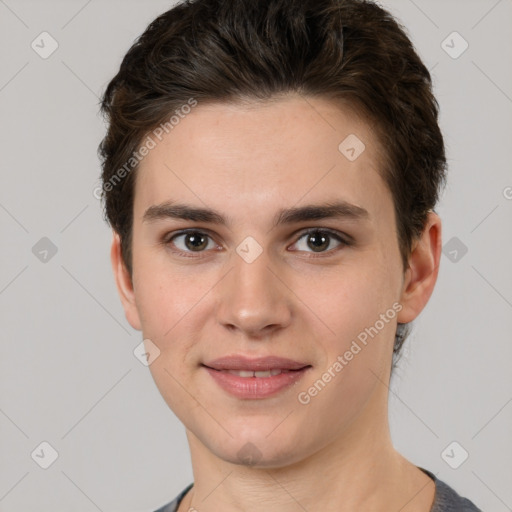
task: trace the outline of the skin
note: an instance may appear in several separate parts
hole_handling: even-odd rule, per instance
[[[369,124],[348,108],[338,108],[328,100],[288,95],[262,104],[199,104],[143,160],[137,174],[133,226],[133,280],[129,276],[121,258],[119,236],[114,232],[110,259],[128,322],[161,350],[149,369],[164,399],[185,426],[192,459],[194,485],[181,503],[180,510],[215,511],[374,511],[429,512],[436,487],[431,479],[393,449],[388,422],[388,387],[396,323],[414,321],[429,300],[437,278],[441,248],[441,219],[431,211],[421,238],[416,241],[405,273],[400,259],[392,197],[379,173],[382,150]],[[225,393],[199,364],[229,354],[284,356],[313,365],[300,382],[274,397],[256,400],[241,400]],[[279,209],[321,203],[341,198],[370,212],[367,220],[325,219],[272,227],[272,220]],[[403,307],[308,404],[300,404],[297,393],[308,390],[365,329],[397,302]],[[229,226],[169,218],[143,223],[145,209],[168,200],[215,209],[232,220]],[[301,231],[309,227],[335,230],[353,237],[354,243],[346,247],[331,236],[329,246],[316,253]],[[198,253],[183,235],[172,242],[164,236],[192,227],[210,236],[207,247]],[[352,163],[337,148],[349,134],[356,134],[367,149]],[[264,250],[251,264],[240,257],[235,249],[248,235],[254,238]],[[260,453],[256,464],[244,463],[237,454],[250,441]],[[192,258],[172,252],[171,248],[187,252]]]

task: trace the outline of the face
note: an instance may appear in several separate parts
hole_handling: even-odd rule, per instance
[[[134,328],[142,330],[148,351],[158,355],[148,367],[164,399],[186,427],[188,435],[212,455],[240,465],[248,454],[253,463],[270,467],[294,463],[352,435],[356,426],[378,430],[384,417],[392,350],[397,322],[408,322],[419,313],[430,293],[416,299],[406,291],[411,275],[402,271],[392,197],[380,175],[379,145],[369,126],[353,112],[336,107],[327,100],[289,96],[278,101],[251,105],[199,104],[150,151],[138,169],[134,206],[132,283],[118,271],[117,280],[128,320]],[[242,367],[239,358],[263,371],[268,360],[258,367],[254,360],[271,356],[295,361],[273,362],[286,370],[279,375],[246,377],[229,373],[216,359],[233,356],[232,368]],[[119,269],[119,241],[113,239],[114,270]]]

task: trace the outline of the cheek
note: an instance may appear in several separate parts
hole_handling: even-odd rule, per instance
[[[381,266],[371,262],[366,258],[354,259],[341,263],[335,267],[325,268],[320,272],[297,275],[292,287],[310,308],[334,333],[352,336],[369,324],[373,324],[392,304],[395,296],[391,283],[392,279],[389,272],[383,271]]]
[[[198,318],[201,311],[201,299],[211,286],[204,280],[194,279],[175,270],[171,273],[169,268],[159,268],[154,263],[150,265],[140,265],[140,275],[145,277],[139,283],[136,294],[144,339],[149,339],[158,347],[159,355],[151,364],[149,368],[156,385],[167,404],[179,417],[186,416],[186,412],[190,407],[190,395],[186,392],[191,362],[194,358]]]
[[[332,372],[324,378],[329,381],[332,393],[326,392],[325,400],[333,400],[332,407],[338,407],[336,397],[341,393],[344,397],[343,402],[348,409],[357,408],[358,404],[365,401],[371,393],[377,381],[376,375],[383,375],[390,363],[400,305],[396,301],[393,272],[390,266],[388,273],[382,269],[386,266],[377,259],[361,257],[356,261],[346,263],[326,271],[315,279],[308,280],[308,286],[304,282],[298,296],[306,297],[308,306],[328,329],[321,328],[325,336],[317,336],[325,356],[322,360],[322,370]]]
[[[311,429],[322,428],[321,422],[326,410],[333,411],[332,427],[333,432],[360,413],[364,406],[376,392],[385,392],[379,389],[390,364],[398,311],[393,300],[391,291],[386,293],[387,283],[385,279],[378,280],[378,273],[374,274],[369,271],[359,273],[354,270],[345,277],[341,272],[338,280],[325,280],[322,293],[316,287],[310,288],[310,298],[315,301],[310,307],[316,310],[324,323],[328,325],[331,332],[325,337],[318,336],[319,345],[326,354],[316,374],[299,390],[306,394],[301,397],[310,404],[306,408]]]
[[[160,350],[159,356],[150,366],[154,378],[162,393],[168,395],[180,394],[180,387],[173,380],[172,376],[179,382],[186,382],[190,365],[195,365],[202,355],[198,352],[205,323],[211,315],[211,304],[208,299],[208,294],[219,279],[216,273],[189,266],[179,267],[148,256],[145,262],[140,258],[138,270],[140,276],[136,288],[136,299],[144,338],[149,338]]]
[[[135,295],[138,309],[141,319],[144,335],[149,337],[153,336],[164,341],[167,337],[172,335],[174,328],[191,310],[205,292],[206,284],[201,284],[201,280],[192,276],[190,272],[180,272],[178,268],[163,264],[155,258],[148,257],[144,260],[139,258],[139,264],[134,273],[136,279],[135,284]]]

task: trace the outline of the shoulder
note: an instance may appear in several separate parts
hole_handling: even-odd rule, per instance
[[[429,475],[435,482],[435,493],[434,502],[430,512],[482,512],[475,504],[468,499],[460,496],[456,491],[444,482],[436,478],[434,474],[422,468],[419,468]]]
[[[156,512],[176,512],[178,508],[178,506],[180,502],[188,491],[193,485],[193,483],[191,483],[182,491],[178,495],[174,500],[155,511]]]

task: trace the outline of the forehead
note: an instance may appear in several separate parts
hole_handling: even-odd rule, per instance
[[[340,108],[329,100],[291,95],[275,101],[240,104],[212,103],[197,106],[159,140],[154,137],[156,144],[142,161],[137,172],[135,203],[135,217],[139,220],[148,206],[174,199],[202,206],[207,205],[224,211],[227,204],[240,215],[250,217],[256,213],[260,214],[277,204],[290,206],[302,201],[309,203],[324,199],[343,199],[372,211],[375,216],[390,196],[380,176],[381,148],[370,126],[352,110]]]

